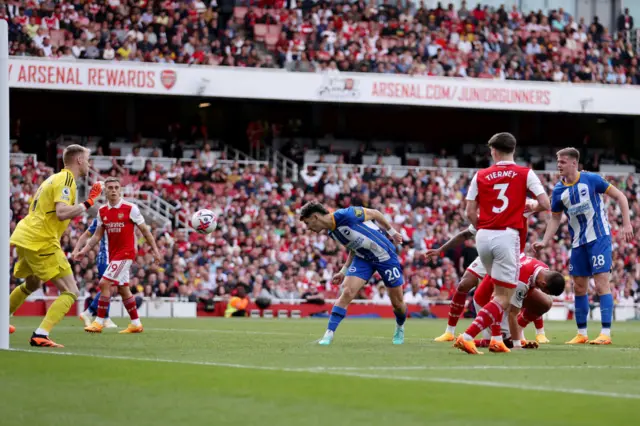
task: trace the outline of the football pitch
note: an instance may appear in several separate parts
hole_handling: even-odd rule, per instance
[[[576,332],[573,322],[547,322],[546,331],[552,343],[535,350],[477,356],[466,355],[443,343],[431,341],[445,329],[444,320],[408,320],[405,345],[392,346],[393,320],[344,320],[332,345],[324,348],[314,343],[324,332],[326,321],[306,319],[143,319],[145,333],[138,335],[118,335],[116,330],[107,330],[101,335],[86,335],[79,320],[67,317],[54,331],[52,338],[66,346],[63,350],[30,348],[27,341],[39,318],[12,318],[18,329],[11,337],[12,351],[0,352],[0,422],[3,426],[24,425],[246,425],[403,425],[560,425],[623,424],[636,417],[640,399],[640,322],[614,323],[613,346],[603,347],[563,345]],[[590,323],[591,338],[597,335],[599,324]],[[128,322],[121,317],[115,321],[122,327]],[[462,331],[469,321],[461,321],[457,330]],[[527,329],[527,338],[533,338],[533,330]]]

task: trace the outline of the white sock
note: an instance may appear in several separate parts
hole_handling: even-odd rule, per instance
[[[541,329],[536,329],[536,334],[539,335],[545,335],[545,331],[544,328],[539,328]]]
[[[473,337],[472,337],[466,333],[462,333],[464,334],[462,335],[464,340],[467,341],[472,341],[474,340]]]
[[[105,318],[97,317],[96,316],[95,320],[98,324],[103,325],[104,325],[105,321]]]
[[[582,329],[578,329],[578,334],[585,336],[587,336],[587,329],[585,328],[580,328]]]
[[[455,334],[456,327],[454,326],[448,326],[447,325],[446,332],[451,334]]]
[[[35,331],[35,334],[40,335],[48,336],[49,334],[49,332],[41,328],[37,328]]]
[[[141,326],[142,325],[140,320],[139,318],[134,320],[132,318],[131,323],[131,324],[137,327]]]
[[[89,309],[85,310],[83,313],[83,315],[90,316],[90,317],[94,315],[89,311]]]
[[[516,339],[517,340],[513,340],[513,347],[516,348],[521,348],[522,346],[521,341]]]
[[[401,325],[396,324],[396,329],[404,329],[404,325],[405,324]]]
[[[498,336],[491,336],[491,340],[498,342],[502,342],[503,340],[503,339],[502,335]]]
[[[609,337],[611,336],[611,332],[610,328],[602,328],[601,334],[605,335]]]

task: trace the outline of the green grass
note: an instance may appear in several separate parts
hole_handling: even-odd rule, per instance
[[[10,339],[14,351],[0,352],[0,422],[3,426],[106,425],[285,425],[405,425],[560,425],[620,424],[636,417],[640,396],[640,322],[614,323],[614,345],[607,347],[572,347],[561,344],[575,335],[574,323],[547,323],[546,328],[552,343],[537,350],[470,356],[430,340],[442,332],[446,323],[432,320],[409,320],[405,346],[392,346],[393,320],[344,320],[331,347],[320,347],[314,343],[324,333],[325,321],[307,320],[144,319],[145,333],[138,335],[119,335],[111,329],[100,335],[85,335],[78,320],[67,319],[54,330],[53,338],[67,347],[61,350],[29,348],[28,339],[39,318],[13,318],[18,330]],[[600,325],[591,323],[591,332],[594,338]],[[124,327],[125,319],[115,320]]]

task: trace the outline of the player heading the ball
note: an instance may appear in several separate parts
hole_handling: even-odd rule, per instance
[[[396,326],[392,344],[402,344],[404,340],[404,324],[406,319],[407,307],[403,300],[402,286],[404,282],[402,267],[398,258],[394,244],[402,244],[402,238],[399,234],[379,211],[360,207],[350,207],[330,213],[326,207],[317,202],[311,202],[301,207],[300,220],[312,231],[318,233],[327,231],[332,238],[347,248],[349,255],[344,267],[331,279],[334,284],[343,283],[343,291],[332,309],[327,329],[319,344],[328,345],[332,342],[335,330],[346,315],[348,306],[360,290],[370,279],[375,272],[379,273],[387,287],[396,318]],[[378,225],[393,239],[391,241]]]

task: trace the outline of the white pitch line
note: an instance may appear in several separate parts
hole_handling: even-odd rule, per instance
[[[640,399],[640,394],[595,391],[588,389],[570,389],[542,386],[532,386],[514,383],[431,377],[393,376],[335,370],[324,367],[308,368],[293,368],[249,365],[201,361],[195,361],[137,357],[86,354],[69,352],[46,351],[27,349],[10,349],[10,351],[62,356],[73,356],[132,361],[165,363],[234,368],[243,369],[287,372],[321,374],[352,377],[367,379],[394,380],[453,384],[510,389],[515,389],[525,391],[537,391],[607,397],[619,399]]]
[[[343,371],[360,371],[395,370],[418,371],[422,370],[439,371],[454,371],[459,370],[463,371],[472,370],[542,370],[571,369],[582,370],[586,369],[603,370],[640,370],[640,366],[615,366],[593,365],[583,365],[545,366],[540,365],[536,366],[518,366],[496,365],[474,365],[464,366],[460,365],[454,366],[399,366],[395,367],[391,365],[385,366],[359,367],[324,367],[328,370]]]

